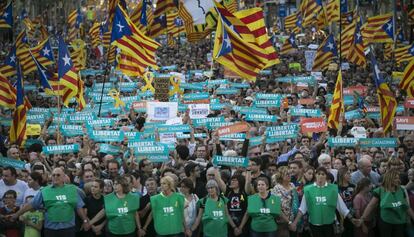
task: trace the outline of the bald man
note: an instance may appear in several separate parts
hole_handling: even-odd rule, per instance
[[[372,158],[367,155],[365,155],[358,161],[357,166],[358,164],[358,170],[352,173],[351,176],[351,183],[355,185],[363,178],[365,177],[371,180],[371,183],[375,186],[379,186],[379,183],[380,175],[372,170],[372,164],[371,162]]]
[[[65,172],[60,168],[55,168],[52,173],[52,184],[46,187],[41,189],[31,201],[12,216],[12,219],[16,219],[21,215],[30,210],[43,208],[46,210],[44,226],[45,236],[52,237],[76,237],[75,220],[75,210],[83,221],[85,230],[90,228],[89,221],[83,209],[84,203],[81,197],[80,191],[73,184],[65,184]]]

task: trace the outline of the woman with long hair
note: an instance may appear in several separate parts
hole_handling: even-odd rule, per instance
[[[239,233],[238,227],[234,223],[230,217],[228,212],[227,205],[228,199],[224,197],[220,194],[220,190],[218,184],[215,180],[209,180],[206,185],[208,195],[198,201],[197,205],[199,209],[197,217],[192,227],[191,226],[191,231],[195,231],[198,227],[198,226],[202,221],[203,229],[203,236],[208,237],[228,237],[228,223],[232,227],[235,233]]]
[[[95,224],[105,216],[106,216],[108,221],[107,230],[106,236],[121,237],[135,237],[137,229],[140,231],[142,230],[140,220],[138,213],[139,205],[139,197],[136,195],[130,193],[130,186],[125,177],[119,176],[114,179],[114,192],[104,196],[104,209],[97,214],[90,222],[91,226]]]
[[[245,190],[245,179],[243,175],[236,173],[230,179],[230,184],[226,191],[225,196],[230,200],[227,204],[228,211],[230,216],[234,223],[238,226],[241,224],[243,217],[247,210],[247,200],[248,196]],[[245,229],[239,231],[243,232],[238,236],[242,237],[247,236],[248,232],[245,227]],[[228,233],[230,237],[235,236],[233,230],[229,231]]]
[[[191,228],[195,221],[197,216],[197,203],[199,199],[197,195],[194,192],[194,185],[191,179],[189,178],[184,178],[180,183],[180,192],[184,195],[185,199],[184,217],[185,219],[186,224],[186,228]]]
[[[278,196],[281,200],[281,210],[284,215],[290,220],[288,221],[293,221],[297,213],[297,209],[299,205],[298,202],[299,202],[295,187],[291,182],[291,177],[289,173],[289,170],[287,166],[281,166],[272,178],[272,179],[275,184],[271,192],[274,195]],[[279,221],[278,224],[277,237],[290,237],[288,222]]]
[[[352,204],[355,189],[355,185],[350,183],[351,177],[351,173],[348,168],[349,167],[344,166],[338,170],[338,177],[337,179],[338,191],[341,197],[349,210],[352,210]],[[344,232],[342,233],[342,237],[352,237],[354,232],[353,229],[354,227],[352,223],[347,219],[341,220],[341,221],[344,228]]]
[[[372,184],[369,178],[362,178],[357,184],[357,185],[354,196],[353,205],[354,210],[356,218],[360,218],[365,210],[372,197],[370,193],[372,188]],[[365,220],[361,227],[358,227],[354,229],[354,236],[357,237],[373,237],[374,235],[373,229],[375,225],[375,221],[373,220]]]
[[[278,225],[276,221],[276,217],[281,217],[285,222],[289,222],[288,218],[282,214],[281,209],[281,202],[279,197],[272,194],[268,191],[269,185],[267,178],[258,177],[256,184],[257,193],[248,197],[248,208],[246,213],[243,219],[241,224],[238,229],[241,230],[247,222],[249,217],[251,217],[250,230],[250,237],[272,237],[276,236],[276,232],[278,228]]]
[[[406,191],[400,184],[400,172],[396,169],[390,169],[384,174],[382,186],[377,188],[373,191],[373,197],[366,208],[361,218],[362,221],[368,220],[368,218],[374,209],[379,205],[380,216],[379,217],[379,228],[381,237],[391,236],[396,237],[404,237],[405,228],[407,223],[407,214],[412,218],[414,217],[414,213],[410,207]]]

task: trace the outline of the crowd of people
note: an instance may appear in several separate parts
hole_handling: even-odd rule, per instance
[[[59,98],[43,96],[36,73],[25,77],[25,85],[37,85],[36,89],[25,91],[33,107],[49,109],[43,121],[37,121],[41,126],[40,135],[29,135],[24,148],[8,143],[9,123],[1,122],[0,165],[0,235],[8,237],[65,236],[167,236],[171,237],[188,236],[242,236],[262,237],[311,236],[316,237],[347,236],[414,236],[414,228],[411,224],[414,216],[414,133],[395,129],[385,134],[378,118],[368,116],[364,108],[379,108],[371,66],[360,68],[353,65],[342,71],[344,88],[353,86],[363,88],[361,97],[357,96],[346,106],[345,111],[359,110],[362,117],[341,117],[340,129],[311,133],[297,131],[295,138],[266,140],[266,128],[300,122],[301,116],[291,114],[289,108],[320,109],[322,119],[327,119],[338,72],[338,65],[317,75],[316,83],[302,85],[276,80],[286,76],[308,76],[304,52],[310,44],[321,41],[311,32],[306,32],[297,42],[304,47],[280,58],[280,62],[258,77],[255,82],[246,82],[240,79],[227,79],[232,82],[244,85],[237,94],[217,94],[217,88],[230,88],[226,85],[204,86],[202,91],[209,93],[210,104],[213,100],[224,106],[209,111],[208,118],[224,118],[224,123],[247,122],[250,129],[237,139],[222,139],[214,128],[195,125],[186,108],[176,114],[180,124],[189,125],[190,131],[174,137],[168,160],[163,162],[140,156],[128,144],[128,140],[100,142],[86,132],[86,120],[82,124],[82,134],[64,134],[60,125],[70,123],[61,119],[61,112],[53,109],[58,107]],[[197,43],[179,42],[174,46],[163,46],[156,52],[161,74],[180,73],[186,83],[195,85],[228,77],[226,70],[216,62],[211,63],[208,56],[212,51],[212,39],[206,39]],[[115,123],[94,129],[141,132],[144,140],[150,138],[160,142],[160,133],[157,128],[148,132],[148,113],[134,108],[130,102],[119,110],[110,109],[99,115],[103,118],[112,118]],[[393,137],[397,139],[396,147],[331,146],[327,139],[331,137],[362,137],[377,138]],[[391,77],[393,71],[402,71],[404,64],[398,66],[383,57],[383,48],[377,47],[376,54],[380,69],[389,83],[401,107],[406,99]],[[97,83],[110,82],[115,75],[112,70],[104,70],[94,74],[83,75],[88,109],[98,108],[100,103],[88,95]],[[259,108],[254,105],[258,93],[278,94],[284,97],[280,107]],[[246,166],[221,165],[213,162],[215,156],[249,158]],[[250,121],[242,108],[277,116],[277,121]],[[44,147],[79,144],[79,150],[54,154],[46,153]],[[124,91],[119,87],[120,98],[138,95],[145,82],[140,78],[128,78],[138,85],[133,91]],[[88,69],[106,69],[105,60],[93,57],[93,51],[89,50]],[[102,152],[101,146],[106,143],[120,149],[116,152]],[[0,108],[1,121],[10,120],[10,111]],[[405,106],[397,115],[411,116],[412,111]],[[9,47],[6,43],[0,45],[6,53]],[[184,89],[184,94],[193,93],[192,89]],[[127,80],[118,74],[117,80]],[[165,70],[161,66],[175,66]],[[291,67],[292,62],[301,66]],[[183,96],[178,96],[178,100],[183,101]],[[212,74],[202,73],[212,70]],[[152,100],[150,95],[145,100]]]

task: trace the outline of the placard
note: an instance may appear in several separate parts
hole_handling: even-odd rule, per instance
[[[235,133],[240,133],[244,132],[249,131],[250,127],[249,127],[248,123],[244,122],[240,122],[234,124],[218,128],[217,133],[218,136],[222,136]]]
[[[414,130],[414,117],[402,116],[396,116],[394,122],[397,130]]]
[[[205,118],[209,115],[210,111],[210,105],[208,104],[190,104],[189,107],[189,111],[190,109],[189,115],[191,119]]]
[[[266,130],[266,137],[268,138],[272,138],[276,139],[280,141],[283,141],[290,138],[297,138],[298,134],[299,127],[298,124],[290,124],[286,125],[270,127],[267,127]]]
[[[404,103],[404,107],[407,108],[414,108],[414,99],[412,98],[407,98],[405,102]]]
[[[355,147],[358,141],[358,139],[357,138],[343,137],[335,137],[333,138],[328,138],[328,145],[331,147]]]
[[[22,161],[14,159],[2,157],[0,157],[0,166],[5,167],[13,167],[17,169],[25,169],[25,167],[26,163]]]
[[[398,145],[397,138],[362,138],[360,139],[359,140],[359,144],[361,148],[372,147],[390,148],[397,147]]]
[[[178,103],[176,102],[147,102],[147,112],[148,118],[147,116],[147,121],[165,121],[169,119],[173,118],[177,116],[178,108]]]
[[[327,131],[327,125],[323,118],[302,118],[300,124],[301,122],[301,129],[302,133],[309,133],[307,132],[316,133],[323,132]]]
[[[79,151],[79,145],[77,144],[71,144],[67,145],[63,145],[45,146],[42,149],[42,151],[47,155],[56,154],[60,154],[75,153]]]
[[[221,166],[220,165],[236,167],[247,167],[248,165],[249,159],[245,157],[234,157],[218,156],[214,156],[213,159],[213,164],[217,166],[217,165]]]
[[[168,102],[169,100],[169,94],[170,82],[170,78],[168,77],[156,77],[154,80],[154,88],[155,90],[154,95],[154,99],[159,101],[162,102]]]
[[[33,136],[40,135],[41,133],[41,125],[39,124],[27,124],[26,131],[26,135],[29,136]]]

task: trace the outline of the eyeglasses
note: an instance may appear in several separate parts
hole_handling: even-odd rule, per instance
[[[62,175],[60,174],[52,174],[52,177],[60,177]]]

